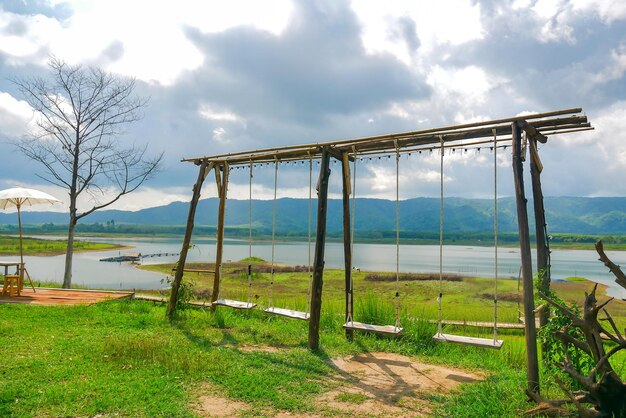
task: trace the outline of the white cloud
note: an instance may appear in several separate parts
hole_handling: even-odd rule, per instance
[[[538,0],[530,9],[535,13],[540,29],[536,35],[537,39],[543,42],[561,42],[576,43],[575,28],[578,22],[589,19],[595,15],[605,24],[609,25],[616,21],[626,19],[626,3],[622,0]],[[516,1],[513,5],[513,9],[523,9],[525,4],[521,1]],[[530,5],[526,2],[525,6]]]
[[[490,90],[500,84],[504,83],[504,80],[494,76],[489,76],[482,68],[475,66],[469,66],[462,68],[446,68],[437,64],[430,71],[426,80],[429,85],[433,88],[435,100],[454,103],[453,108],[460,109],[461,113],[465,113],[484,103]]]
[[[410,18],[415,24],[415,31],[420,43],[420,55],[428,54],[442,44],[459,45],[472,40],[480,39],[485,35],[480,19],[480,5],[471,1],[445,0],[422,2],[407,0],[392,0],[381,2],[376,2],[364,0],[352,0],[352,7],[362,24],[362,42],[367,51],[371,53],[391,53],[407,65],[411,64],[412,60],[411,52],[403,39],[391,35],[397,33],[398,19],[403,18]]]
[[[165,85],[172,85],[183,71],[197,69],[203,63],[204,55],[186,38],[185,27],[195,27],[204,32],[219,32],[238,25],[247,25],[279,35],[287,24],[293,5],[287,0],[276,0],[260,2],[237,0],[226,2],[200,2],[192,0],[181,0],[174,3],[145,0],[134,0],[130,2],[123,0],[94,1],[68,0],[74,12],[71,17],[62,22],[40,15],[29,16],[11,14],[0,10],[0,28],[17,19],[27,28],[26,34],[21,36],[7,35],[0,36],[0,51],[7,53],[15,63],[23,63],[26,57],[45,51],[38,59],[39,65],[45,62],[48,50],[56,55],[73,63],[95,62],[110,71]],[[119,43],[122,54],[112,59],[102,56],[103,52],[114,43]]]
[[[231,141],[230,140],[227,136],[227,131],[222,127],[218,127],[213,130],[213,140],[217,142],[223,143],[227,143]]]
[[[220,121],[239,122],[244,123],[244,119],[232,111],[224,110],[218,110],[206,104],[203,104],[199,106],[198,112],[202,118],[212,121]]]
[[[626,71],[626,44],[621,43],[616,49],[611,50],[611,64],[599,73],[590,76],[595,84],[602,84],[610,81],[622,79]]]
[[[622,0],[572,0],[573,10],[583,13],[593,12],[597,14],[605,23],[609,24],[617,20],[622,20],[626,19],[626,3]]]
[[[9,94],[4,92],[0,92],[0,133],[5,135],[8,137],[19,137],[27,133],[29,128],[33,128],[32,122],[33,120],[33,112],[29,105],[24,101],[18,100]]]
[[[63,29],[61,23],[55,19],[38,14],[30,15],[21,15],[4,11],[0,6],[0,51],[8,56],[7,62],[12,65],[18,65],[26,63],[31,63],[44,64],[48,54],[41,55],[40,52],[44,51],[49,42],[60,34]]]

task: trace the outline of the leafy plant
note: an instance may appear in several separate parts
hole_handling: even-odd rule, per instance
[[[176,301],[176,309],[174,310],[181,312],[187,309],[191,306],[189,302],[193,299],[194,295],[195,282],[187,280],[181,281],[178,293],[178,297]],[[160,283],[166,283],[171,286],[175,278],[169,275],[162,279]]]
[[[584,374],[588,374],[593,369],[594,365],[593,359],[572,345],[565,345],[560,340],[555,337],[555,333],[564,332],[574,338],[583,341],[585,337],[581,329],[573,326],[571,318],[559,310],[552,310],[547,323],[538,330],[538,336],[543,348],[543,360],[544,366],[552,372],[559,372],[562,370],[557,366],[567,360],[572,363],[573,367]],[[581,315],[581,308],[576,302],[568,303],[560,298],[551,290],[547,290],[546,295],[557,303],[568,308],[572,312],[579,316]],[[548,302],[539,295],[538,297],[542,302],[546,303]],[[570,376],[563,373],[563,376]]]

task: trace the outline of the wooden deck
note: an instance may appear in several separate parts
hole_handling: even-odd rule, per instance
[[[0,304],[23,304],[46,305],[87,305],[113,299],[130,298],[134,296],[134,292],[106,291],[67,289],[36,288],[36,293],[31,288],[25,288],[21,291],[21,296],[7,297],[9,296],[0,296]]]

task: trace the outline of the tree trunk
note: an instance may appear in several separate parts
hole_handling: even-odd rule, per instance
[[[71,287],[72,275],[72,270],[74,239],[76,222],[75,215],[75,208],[70,214],[69,230],[68,231],[67,245],[65,263],[65,267],[63,285],[62,287],[68,289]]]

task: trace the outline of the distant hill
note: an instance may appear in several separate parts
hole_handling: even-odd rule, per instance
[[[545,197],[546,215],[550,233],[607,234],[626,234],[626,198]],[[488,232],[493,230],[493,201],[488,199],[445,198],[445,232]],[[188,202],[175,202],[167,205],[135,211],[108,210],[96,212],[84,219],[85,223],[105,223],[113,221],[117,224],[184,226],[187,217]],[[439,198],[416,198],[400,201],[400,226],[403,231],[435,232],[439,230]],[[361,231],[395,231],[395,201],[359,198],[356,203],[355,228]],[[308,223],[308,199],[283,198],[277,201],[277,233],[306,232]],[[227,202],[227,226],[247,228],[249,220],[249,201],[232,199]],[[253,215],[254,229],[259,232],[271,232],[273,201],[254,200],[253,205]],[[517,232],[517,226],[514,198],[501,198],[499,202],[499,229],[503,232]],[[197,226],[212,226],[216,224],[218,201],[215,197],[200,201],[195,221]],[[28,224],[67,224],[67,214],[48,212],[23,212],[23,223]],[[340,231],[342,227],[342,200],[329,200],[327,227],[329,231]],[[14,225],[17,221],[15,214],[1,213],[0,224]],[[315,222],[316,201],[313,201],[313,214]],[[529,201],[529,213],[532,218],[532,202]]]

